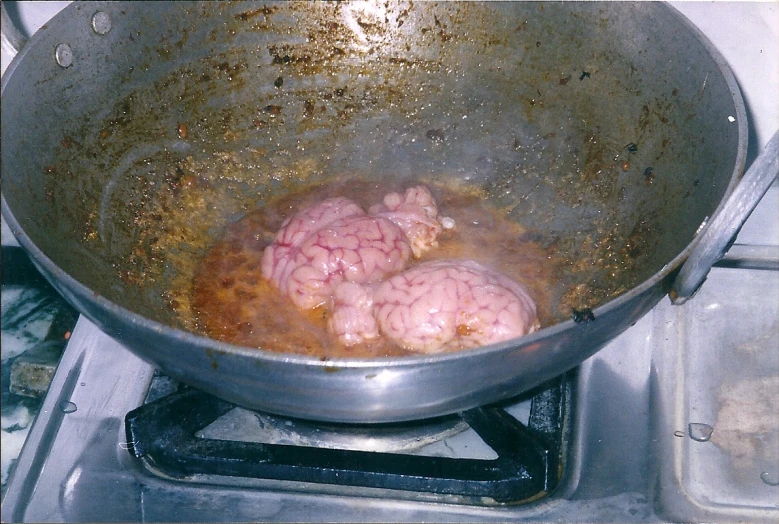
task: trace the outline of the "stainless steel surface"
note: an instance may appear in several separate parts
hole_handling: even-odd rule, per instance
[[[146,278],[140,288],[117,278],[117,269],[131,269],[136,217],[127,201],[142,202],[145,194],[115,159],[124,158],[127,164],[162,151],[197,153],[191,144],[175,139],[157,141],[161,129],[174,133],[180,114],[206,120],[228,100],[238,108],[257,110],[257,90],[238,89],[241,67],[220,79],[207,102],[165,111],[175,97],[160,96],[153,83],[184,89],[182,67],[208,67],[210,55],[244,50],[253,81],[269,86],[260,96],[261,106],[274,98],[272,58],[263,39],[263,53],[255,53],[257,33],[240,23],[259,13],[242,4],[218,4],[228,12],[199,11],[190,4],[78,3],[33,37],[3,78],[3,123],[30,122],[3,141],[3,213],[19,240],[60,291],[103,330],[173,376],[245,406],[312,419],[363,422],[404,420],[449,413],[520,393],[580,363],[625,329],[664,297],[676,268],[689,253],[695,232],[740,175],[746,156],[746,115],[735,80],[722,57],[694,27],[667,6],[652,3],[548,6],[533,3],[417,4],[420,24],[440,22],[434,10],[451,21],[444,31],[415,39],[413,19],[403,19],[403,6],[390,5],[392,38],[410,37],[408,48],[369,45],[372,37],[357,21],[366,5],[336,13],[350,30],[348,53],[400,52],[403,58],[375,68],[378,62],[357,61],[373,74],[354,75],[356,62],[337,53],[325,63],[352,82],[349,89],[372,94],[384,84],[366,85],[369,80],[397,73],[401,90],[428,85],[417,97],[365,108],[360,118],[313,136],[298,117],[286,119],[291,132],[272,134],[282,152],[260,168],[287,169],[302,147],[310,159],[331,158],[321,175],[368,165],[374,173],[425,171],[430,176],[479,183],[498,204],[513,206],[517,220],[562,240],[591,232],[601,239],[605,223],[620,228],[623,238],[647,219],[646,246],[632,271],[615,272],[639,283],[594,311],[598,321],[581,326],[567,320],[517,341],[457,354],[384,360],[331,360],[274,354],[222,344],[168,325],[171,314],[163,302],[165,278]],[[559,178],[559,163],[582,156],[570,143],[586,144],[594,129],[618,147],[638,139],[642,147],[633,161],[651,162],[658,174],[650,191],[642,184],[597,179],[603,172]],[[332,52],[331,47],[309,48],[296,37],[302,29],[294,9],[309,9],[311,4],[276,5],[279,26],[260,24],[263,38],[301,52]],[[548,154],[536,177],[515,176],[514,166],[531,160],[520,146],[535,143],[533,154]],[[84,155],[73,155],[62,136],[74,129],[76,116],[83,144],[94,142],[95,165]],[[417,140],[432,123],[453,130],[440,149]],[[151,109],[123,117],[115,93],[127,100],[140,92]],[[102,149],[95,124],[113,117],[117,118],[114,141]],[[199,147],[216,149],[228,135],[208,123]],[[50,51],[65,42],[73,49],[72,64],[62,70]],[[110,14],[111,31],[96,34],[91,20],[97,10]],[[268,175],[238,179],[255,199]],[[229,19],[236,33],[191,34]],[[590,69],[577,84],[551,71],[564,68],[566,72]],[[498,20],[505,24],[500,33],[511,45],[498,45],[488,38]],[[302,60],[294,62],[307,82],[321,81]],[[549,86],[547,104],[535,104],[540,81]],[[74,185],[55,173],[58,169],[86,176]],[[35,103],[24,108],[10,97],[27,93]],[[528,39],[517,28],[526,20],[538,36]],[[513,152],[504,135],[507,128],[519,138]],[[478,46],[489,46],[490,67],[485,67]],[[51,163],[51,151],[57,152],[70,170]],[[195,40],[211,42],[211,49],[188,45]],[[601,184],[616,191],[602,201]],[[151,39],[140,59],[136,51],[147,38]],[[522,75],[511,77],[521,57]],[[575,97],[561,90],[567,85],[577,89]],[[61,94],[77,87],[64,105]],[[407,59],[426,66],[406,68]],[[174,266],[162,251],[163,267]],[[493,82],[507,89],[485,90]],[[97,63],[102,82],[93,81]],[[464,108],[442,114],[440,107]],[[243,141],[237,151],[248,155]],[[162,12],[176,10],[175,19]]]
[[[779,247],[775,246],[765,245],[752,246],[740,244],[734,244],[717,264],[718,266],[735,268],[754,269],[779,270]]]
[[[0,5],[0,12],[2,19],[2,30],[0,33],[0,40],[2,43],[3,52],[13,57],[22,49],[27,40],[19,30],[8,15],[6,9],[5,2]]]
[[[458,417],[445,417],[439,421],[423,421],[393,426],[330,425],[298,419],[290,419],[237,408],[198,432],[197,436],[205,438],[274,444],[279,444],[336,449],[389,452],[410,451],[419,449],[465,431],[469,426]]]
[[[670,294],[673,303],[679,305],[684,303],[696,293],[705,280],[712,266],[720,260],[733,242],[739,230],[776,178],[779,171],[779,131],[777,131],[744,176],[735,190],[728,198],[724,205],[708,224],[690,255],[681,268],[674,281]]]
[[[658,504],[664,517],[678,521],[750,521],[779,519],[779,418],[776,411],[776,400],[779,396],[779,271],[739,270],[714,268],[706,283],[681,312],[665,307],[657,311],[655,333],[657,345],[654,351],[651,382],[655,385],[651,405],[652,412],[658,413],[653,452],[659,463]]]
[[[221,488],[193,483],[179,484],[149,475],[130,456],[126,449],[122,412],[131,409],[143,400],[153,369],[82,318],[73,335],[85,350],[69,352],[60,369],[53,390],[62,392],[47,398],[43,411],[50,414],[48,422],[35,424],[30,437],[31,446],[48,451],[49,460],[39,456],[22,456],[18,469],[27,478],[9,487],[3,507],[3,520],[103,520],[108,516],[95,499],[111,500],[111,517],[121,520],[199,520],[204,500],[208,500],[208,513],[227,521],[260,520],[265,521],[330,520],[334,514],[342,521],[391,521],[499,520],[519,516],[543,521],[575,514],[584,521],[611,513],[612,520],[627,513],[635,521],[653,520],[649,499],[637,492],[622,493],[597,500],[562,500],[563,495],[571,496],[579,480],[580,465],[575,457],[569,465],[568,479],[555,498],[527,507],[474,508],[461,505],[429,502],[429,496],[390,493],[326,486],[327,496],[316,493],[323,488],[309,485],[261,484],[253,489],[232,490],[228,497],[220,497]],[[594,381],[583,380],[579,394],[596,400],[598,383],[611,388],[615,385],[599,365],[594,365]],[[640,413],[646,392],[620,398],[616,407],[628,413]],[[624,357],[636,356],[635,365],[624,367],[640,373],[648,362],[640,347],[633,349],[621,347],[606,354],[628,353]],[[580,435],[575,445],[584,456],[602,445],[599,435],[591,442],[582,441]],[[623,475],[640,475],[639,463],[633,458],[622,456]],[[627,478],[616,479],[604,470],[602,489],[631,485]],[[581,409],[580,418],[604,412],[598,405]],[[595,419],[591,423],[598,431],[613,427],[613,422]],[[58,408],[64,402],[71,402],[79,408],[66,416]],[[638,489],[639,479],[633,479],[632,486]]]
[[[732,398],[726,402],[747,402],[746,411],[763,410],[744,431],[741,449],[719,393],[742,383],[776,379],[776,327],[779,272],[714,269],[696,299],[678,308],[665,301],[581,367],[577,395],[576,429],[562,484],[549,498],[523,506],[471,507],[422,495],[342,487],[260,482],[250,487],[228,488],[219,480],[200,478],[197,483],[168,480],[151,475],[128,455],[122,415],[142,402],[154,369],[82,318],[72,338],[80,343],[67,353],[44,405],[45,415],[36,424],[3,504],[3,521],[119,520],[190,521],[213,518],[231,521],[473,521],[522,520],[537,521],[657,522],[662,520],[775,522],[779,515],[776,500],[774,445],[779,427],[771,416],[772,397]],[[710,440],[701,442],[692,439],[687,426],[703,422],[714,428]],[[757,314],[761,322],[734,331],[725,319]],[[61,412],[66,402],[77,408],[69,414]],[[769,382],[767,393],[779,385]],[[95,499],[111,502],[95,505]]]

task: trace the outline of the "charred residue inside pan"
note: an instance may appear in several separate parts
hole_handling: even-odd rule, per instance
[[[689,124],[697,118],[696,107],[715,95],[713,87],[678,85],[647,70],[640,48],[657,28],[631,26],[631,9],[548,4],[306,3],[254,5],[228,4],[179,5],[181,19],[203,21],[168,30],[127,69],[116,97],[101,109],[66,127],[40,175],[48,212],[36,221],[68,221],[67,235],[112,269],[95,276],[62,253],[59,260],[66,269],[101,294],[144,315],[194,329],[183,314],[196,265],[229,225],[277,198],[350,175],[402,186],[417,180],[483,194],[497,212],[521,225],[561,268],[548,322],[569,318],[570,308],[594,308],[650,277],[681,250],[700,223],[694,219],[723,188],[694,174],[706,171],[716,155],[703,130]],[[619,33],[628,44],[619,50],[608,44]],[[131,29],[123,37],[141,39],[141,30]]]

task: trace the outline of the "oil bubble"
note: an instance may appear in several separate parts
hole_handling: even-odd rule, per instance
[[[708,424],[698,423],[690,423],[688,427],[688,431],[690,438],[698,442],[705,442],[709,441],[712,435],[714,428]]]
[[[770,486],[779,486],[779,477],[775,477],[772,479],[770,475],[767,471],[763,471],[760,475],[760,479],[766,484]]]
[[[77,411],[77,407],[75,403],[68,401],[64,401],[60,402],[59,407],[60,411],[66,414],[69,414],[74,412]]]

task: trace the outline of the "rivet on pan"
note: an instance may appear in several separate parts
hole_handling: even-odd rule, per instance
[[[112,26],[110,16],[106,13],[101,11],[97,11],[92,17],[91,23],[93,29],[97,34],[101,35],[105,35],[110,31]]]
[[[55,49],[55,60],[61,67],[66,68],[71,66],[73,62],[73,54],[70,45],[64,43],[58,44]]]

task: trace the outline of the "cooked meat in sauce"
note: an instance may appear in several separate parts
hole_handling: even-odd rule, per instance
[[[436,199],[426,186],[415,186],[396,194],[390,183],[356,183],[312,187],[271,202],[228,227],[224,236],[203,259],[193,281],[192,300],[199,331],[220,340],[273,351],[308,354],[326,358],[390,356],[450,351],[483,345],[533,332],[541,322],[552,322],[551,302],[554,267],[548,251],[540,247],[523,227],[504,218],[479,195],[444,187],[435,187]]]
[[[374,309],[373,291],[372,287],[350,282],[344,282],[336,288],[332,298],[331,309],[331,315],[328,322],[328,329],[337,338],[339,342],[347,346],[353,346],[368,341],[374,340],[380,336]]]
[[[388,274],[402,269],[411,252],[408,242],[400,228],[386,220],[368,216],[358,207],[360,213],[330,221],[319,219],[321,214],[326,214],[340,203],[329,200],[300,213],[305,217],[314,216],[312,221],[295,216],[290,223],[282,228],[273,244],[266,248],[262,262],[262,276],[271,281],[300,308],[313,308],[325,303],[338,283],[343,281],[370,282],[379,280]],[[345,199],[344,205],[351,207],[354,203]],[[313,223],[320,228],[306,227]],[[293,238],[292,242],[287,241],[286,237]],[[302,230],[296,226],[303,223]]]
[[[442,228],[437,219],[437,208],[430,192],[422,186],[407,189],[405,195],[391,193],[384,198],[385,203],[371,207],[371,214],[367,215],[357,203],[342,197],[331,198],[304,209],[283,224],[273,243],[265,249],[262,264],[262,275],[271,282],[298,307],[306,309],[324,305],[340,282],[370,283],[378,281],[403,269],[412,252],[418,257],[424,250],[437,245],[436,238]]]
[[[379,284],[373,296],[373,306],[380,332],[397,344],[408,349],[425,353],[437,353],[445,350],[470,348],[508,340],[534,332],[540,327],[535,304],[524,287],[501,273],[471,260],[441,260],[423,264],[394,276]]]
[[[437,238],[442,230],[435,201],[426,186],[416,186],[406,190],[405,194],[390,193],[366,215],[357,203],[342,197],[331,198],[304,209],[283,224],[273,243],[265,249],[262,264],[262,275],[271,282],[299,308],[308,309],[325,306],[331,311],[328,328],[341,343],[349,346],[385,336],[398,345],[413,352],[435,353],[451,349],[462,349],[503,341],[534,332],[539,326],[535,304],[523,287],[504,275],[471,260],[435,261],[402,272],[412,250],[416,257],[438,245]]]
[[[371,214],[387,219],[399,226],[405,234],[410,244],[415,257],[420,257],[425,251],[438,246],[437,238],[442,230],[442,225],[438,218],[438,207],[429,190],[423,186],[416,186],[407,189],[404,195],[393,192],[385,196],[382,204],[373,205],[369,210]]]
[[[396,344],[413,352],[436,353],[448,350],[470,348],[507,340],[534,332],[540,327],[535,304],[524,287],[501,273],[471,260],[440,260],[421,264],[398,274],[376,285],[361,285],[350,281],[335,288],[328,327],[341,343],[352,346],[383,335]]]

